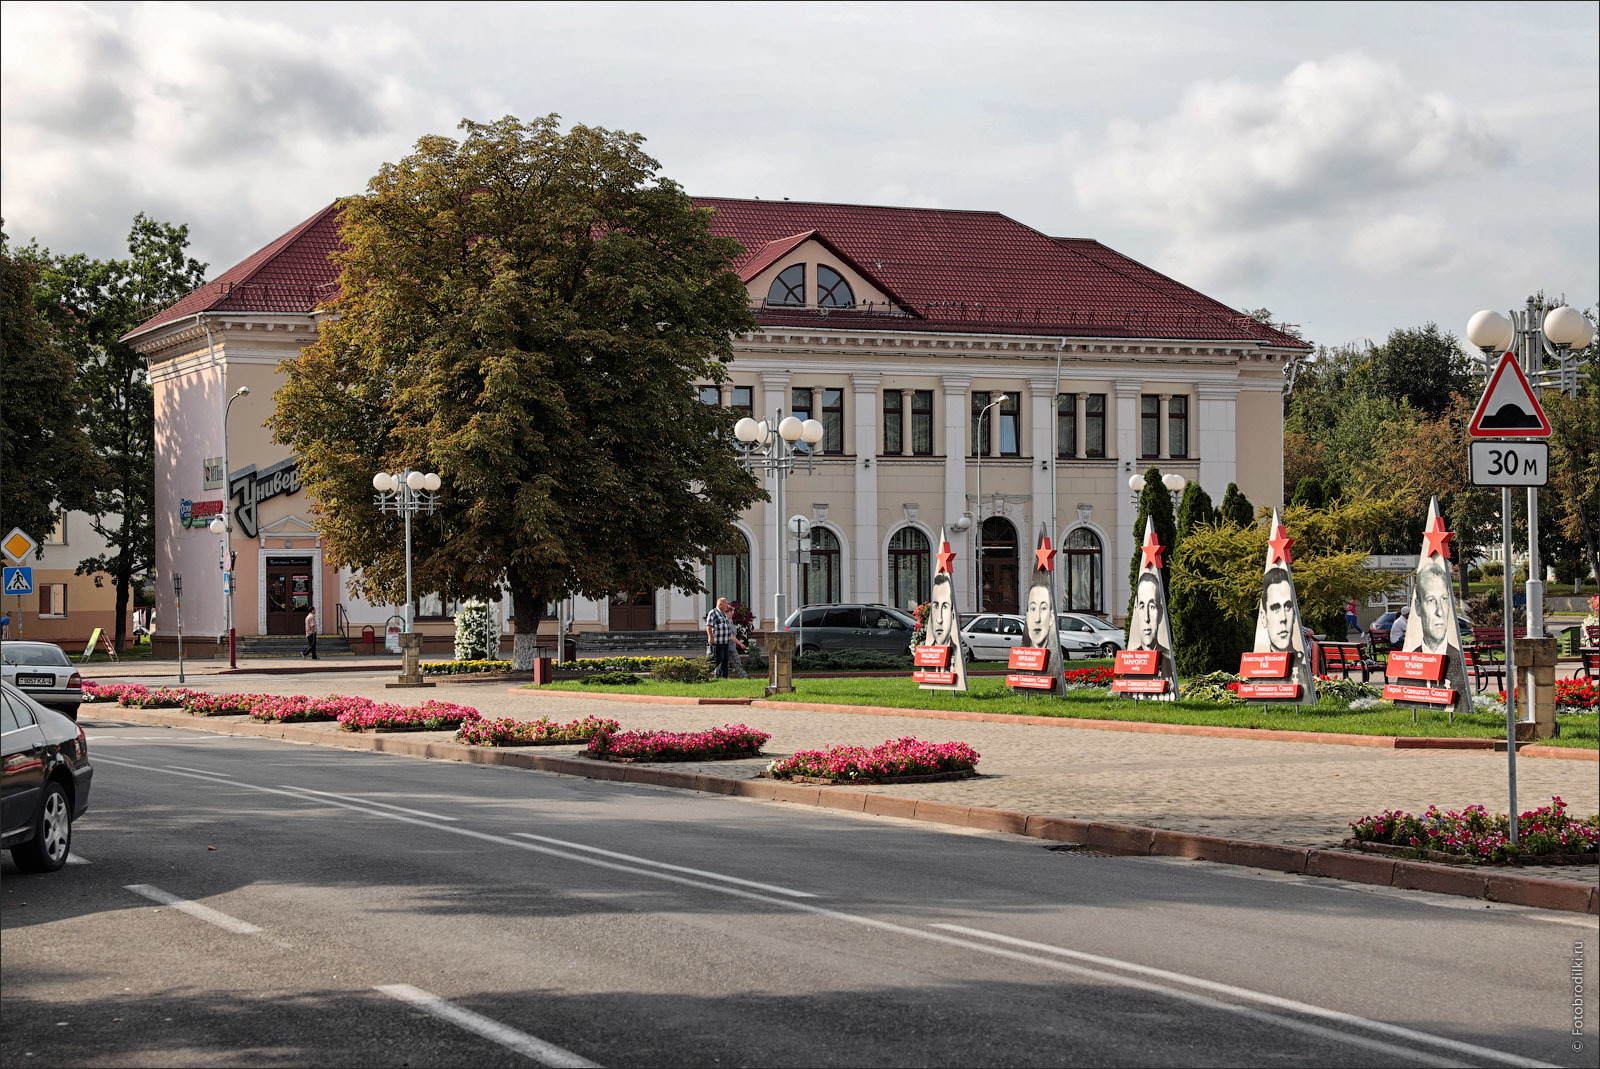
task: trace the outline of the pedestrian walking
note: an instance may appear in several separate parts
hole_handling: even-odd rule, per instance
[[[0,617],[0,640],[9,640],[10,636],[9,632],[10,628],[10,617],[8,613]]]
[[[708,642],[712,656],[713,674],[715,678],[727,678],[729,670],[729,656],[733,637],[734,627],[728,613],[731,604],[727,598],[719,598],[714,606],[707,614],[705,621]]]
[[[730,643],[729,660],[729,665],[733,672],[741,679],[749,679],[748,673],[743,663],[743,659],[748,647],[735,635]]]
[[[308,656],[312,659],[317,659],[317,647],[318,625],[317,615],[314,609],[308,613],[305,622],[305,630],[307,641],[306,649],[301,653],[302,659]]]

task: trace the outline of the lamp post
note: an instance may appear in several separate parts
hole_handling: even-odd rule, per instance
[[[814,446],[822,441],[824,426],[815,419],[801,420],[793,416],[783,417],[781,408],[773,419],[758,421],[750,417],[741,418],[734,426],[734,435],[741,444],[743,464],[747,470],[772,474],[776,483],[771,507],[774,536],[771,545],[773,561],[774,632],[783,627],[786,614],[786,539],[783,497],[785,480],[795,469],[799,455],[804,452],[807,474],[814,472],[810,449],[800,450],[796,443]]]
[[[180,687],[185,684],[183,649],[183,635],[181,614],[182,576],[181,572],[175,572],[173,576],[173,583],[175,603],[175,615],[177,632],[178,680]]]
[[[228,419],[232,403],[250,393],[250,386],[240,386],[224,403],[222,418],[222,453],[224,508],[221,515],[213,520],[209,526],[210,531],[223,539],[219,564],[222,573],[225,608],[225,620],[230,668],[237,668],[236,649],[236,631],[234,623],[234,563],[231,541],[232,530],[231,483],[228,455]]]
[[[1187,485],[1187,479],[1181,475],[1174,473],[1168,473],[1162,477],[1162,482],[1172,496],[1174,525],[1176,525],[1178,512],[1181,501],[1181,496]]]
[[[377,503],[381,512],[403,516],[405,539],[405,620],[407,633],[414,631],[414,603],[412,585],[412,566],[411,537],[412,517],[417,514],[432,514],[437,506],[437,491],[441,485],[441,477],[435,473],[424,473],[407,468],[397,473],[378,472],[372,477],[372,484],[377,493]]]
[[[976,612],[985,612],[981,572],[983,549],[981,505],[982,497],[982,458],[989,441],[984,432],[984,421],[990,411],[1009,400],[1008,395],[1002,393],[980,411],[977,429],[975,505],[975,526],[976,530],[974,560]]]

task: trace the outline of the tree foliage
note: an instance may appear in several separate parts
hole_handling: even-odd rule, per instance
[[[1239,489],[1236,484],[1230,482],[1226,489],[1223,501],[1218,510],[1219,521],[1241,527],[1247,527],[1255,521],[1254,508],[1248,499]]]
[[[38,266],[24,256],[14,255],[0,233],[0,369],[0,515],[0,530],[19,527],[43,544],[61,512],[92,508],[105,471],[83,429],[84,403],[71,356],[63,349],[36,305],[40,284]]]
[[[34,244],[24,252],[39,270],[38,302],[58,338],[75,363],[85,403],[85,427],[93,449],[103,462],[103,476],[88,510],[92,529],[108,546],[107,552],[81,559],[77,573],[93,576],[98,586],[110,575],[116,591],[116,645],[121,649],[135,583],[154,563],[154,472],[155,428],[153,394],[144,357],[120,339],[155,312],[184,296],[204,281],[205,265],[187,255],[188,227],[155,221],[139,213],[127,235],[128,258],[99,260],[80,254],[56,256]]]
[[[1178,509],[1177,528],[1178,549],[1172,568],[1171,612],[1177,669],[1180,675],[1193,676],[1218,671],[1236,671],[1246,642],[1245,629],[1236,621],[1226,619],[1206,585],[1196,581],[1196,570],[1205,566],[1186,563],[1182,545],[1194,530],[1218,524],[1219,518],[1205,490],[1196,482],[1190,482],[1186,488]]]
[[[512,594],[517,664],[531,662],[535,631],[548,603],[575,593],[598,599],[620,591],[701,588],[698,563],[733,537],[732,519],[763,493],[733,453],[730,414],[697,400],[695,384],[723,380],[733,333],[754,327],[743,283],[728,269],[738,244],[709,234],[705,215],[642,149],[640,136],[575,125],[563,134],[554,115],[524,123],[510,116],[487,125],[464,120],[462,140],[429,135],[404,160],[383,166],[365,194],[344,204],[341,289],[316,344],[289,363],[271,423],[277,441],[295,450],[332,562],[361,569],[355,585],[367,597],[401,601],[404,559],[396,521],[378,515],[370,484],[373,472],[407,466],[441,473],[440,513],[414,524],[419,589],[454,595],[487,594],[504,584]]]
[[[1163,483],[1159,468],[1151,467],[1145,473],[1144,486],[1140,494],[1134,527],[1134,549],[1130,564],[1130,595],[1128,611],[1130,618],[1141,565],[1147,518],[1153,519],[1157,539],[1165,549],[1160,570],[1164,586],[1170,592],[1172,559],[1176,550],[1177,536],[1171,494]]]

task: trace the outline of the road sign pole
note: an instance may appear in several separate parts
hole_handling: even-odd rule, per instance
[[[1517,711],[1515,689],[1514,633],[1512,561],[1512,490],[1506,486],[1502,491],[1502,549],[1505,566],[1503,570],[1503,605],[1505,680],[1505,702],[1507,737],[1510,842],[1516,844],[1519,838],[1516,769],[1516,733]]]

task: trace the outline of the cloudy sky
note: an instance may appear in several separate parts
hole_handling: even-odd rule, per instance
[[[1433,320],[1459,333],[1474,309],[1510,306],[1541,287],[1588,307],[1600,296],[1600,39],[1600,5],[1576,4],[755,4],[751,5],[99,4],[5,2],[0,37],[0,202],[11,239],[114,256],[136,211],[192,225],[193,251],[218,273],[339,195],[360,191],[381,162],[399,159],[423,133],[450,133],[459,119],[560,113],[566,120],[642,132],[665,171],[694,193],[999,210],[1052,235],[1090,236],[1240,308],[1266,306],[1316,341],[1334,345]]]

